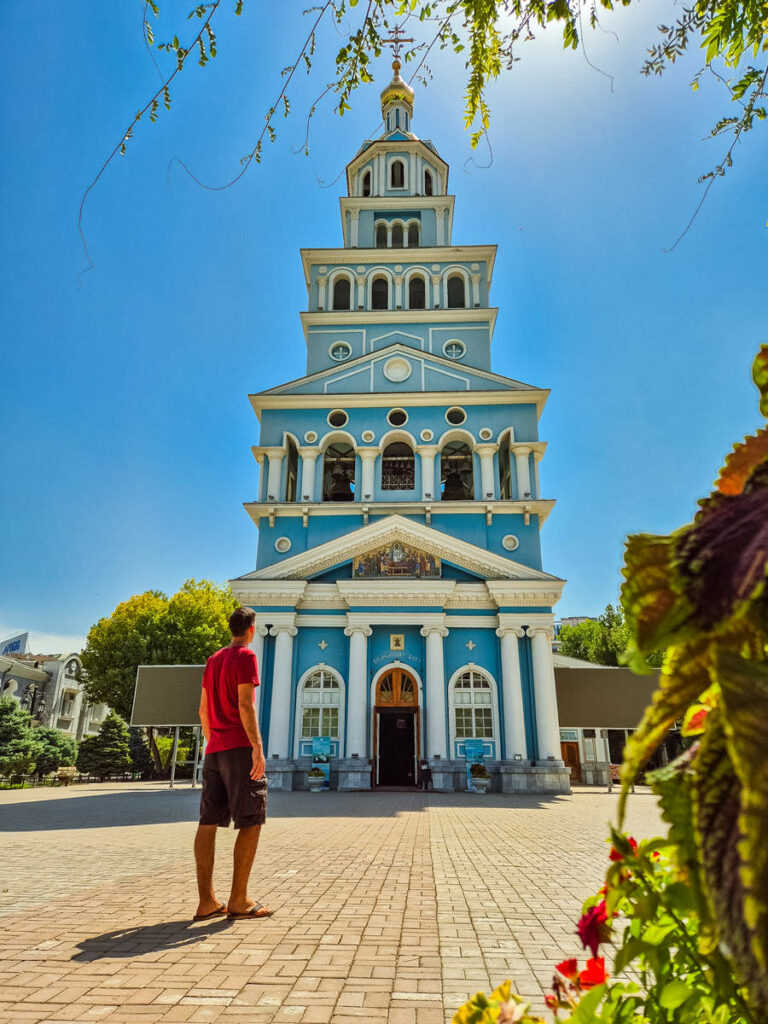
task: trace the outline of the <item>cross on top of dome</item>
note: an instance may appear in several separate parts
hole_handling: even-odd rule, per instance
[[[404,30],[399,26],[395,26],[388,38],[382,39],[382,43],[391,47],[394,59],[392,65],[394,73],[392,81],[382,90],[381,99],[382,113],[386,120],[387,109],[394,104],[402,104],[408,111],[409,117],[412,116],[413,109],[414,91],[400,76],[401,65],[400,56],[403,44],[416,41],[412,38],[404,36]]]

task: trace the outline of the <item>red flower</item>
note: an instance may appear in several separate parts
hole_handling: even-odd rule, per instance
[[[572,959],[567,959],[556,965],[556,970],[566,978],[572,981],[578,976],[578,962],[576,958],[570,958]]]
[[[580,972],[579,979],[582,988],[588,989],[605,982],[608,976],[605,970],[604,962],[604,958],[594,958],[587,961],[586,969]]]
[[[611,861],[619,861],[624,859],[624,855],[620,853],[612,845],[609,857]],[[638,844],[632,837],[628,837],[628,842],[632,853],[634,854],[637,852]]]
[[[582,916],[577,925],[577,932],[585,949],[589,948],[595,958],[599,945],[609,937],[611,931],[607,925],[607,915],[605,899],[591,908]]]
[[[550,1009],[558,1009],[559,1005],[559,1002],[556,996],[552,995],[546,995],[545,998],[545,1005]]]

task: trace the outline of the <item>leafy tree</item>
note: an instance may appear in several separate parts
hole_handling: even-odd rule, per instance
[[[561,654],[597,664],[615,666],[626,664],[626,657],[631,641],[631,636],[621,609],[608,604],[602,614],[596,619],[590,619],[575,626],[564,626],[559,634]],[[663,659],[663,651],[652,651],[645,660],[649,667],[660,667]]]
[[[29,712],[21,707],[14,697],[8,696],[0,697],[0,756],[10,743],[25,738],[31,729],[31,716]]]
[[[374,80],[370,62],[382,54],[386,38],[407,15],[407,30],[414,38],[405,40],[402,61],[415,67],[409,78],[426,82],[431,75],[425,62],[433,48],[450,49],[463,61],[467,78],[464,126],[471,131],[471,145],[476,147],[489,128],[491,113],[487,95],[489,85],[520,61],[524,43],[528,44],[549,25],[561,26],[564,49],[578,49],[586,27],[605,30],[600,19],[614,9],[614,0],[599,0],[585,10],[581,0],[371,0],[358,6],[358,0],[324,0],[307,10],[308,32],[282,72],[282,84],[266,113],[264,123],[232,179],[213,187],[224,188],[243,177],[252,163],[261,161],[264,141],[275,141],[277,120],[290,114],[289,88],[296,71],[311,71],[319,34],[330,21],[343,38],[335,57],[335,74],[309,111],[310,120],[321,98],[333,92],[336,111],[343,116],[355,89]],[[765,0],[681,0],[669,0],[669,22],[660,27],[641,70],[647,76],[660,75],[692,48],[699,47],[702,62],[690,85],[697,90],[703,75],[710,74],[737,106],[711,129],[712,136],[729,135],[731,141],[719,162],[699,180],[708,182],[702,202],[714,182],[731,166],[734,150],[741,137],[767,116],[763,103],[768,79],[768,19]],[[131,119],[82,198],[78,222],[82,234],[82,216],[87,197],[115,156],[124,152],[142,117],[154,122],[171,104],[171,88],[191,59],[203,67],[218,54],[215,31],[225,11],[242,14],[246,0],[215,0],[194,6],[188,16],[192,26],[180,35],[168,29],[168,40],[156,44],[171,59],[158,88]],[[148,0],[143,28],[144,44],[152,48],[160,6],[156,0]],[[622,6],[629,6],[634,0],[620,0]],[[359,19],[354,24],[355,8],[359,8]]]
[[[42,752],[36,757],[35,770],[37,775],[42,776],[55,771],[61,766],[71,766],[75,764],[78,752],[78,746],[76,741],[54,728],[39,727],[32,730],[32,738],[40,744]]]
[[[129,731],[129,743],[132,771],[138,774],[143,778],[150,778],[153,770],[153,760],[146,734],[142,728],[132,727]]]
[[[22,708],[12,696],[0,697],[0,775],[6,776],[31,774],[44,747],[35,737],[36,730],[31,729],[31,714]]]
[[[105,719],[98,734],[84,738],[80,744],[77,759],[77,767],[81,772],[98,775],[102,780],[111,775],[128,771],[131,767],[130,739],[128,727],[122,719],[112,711]]]

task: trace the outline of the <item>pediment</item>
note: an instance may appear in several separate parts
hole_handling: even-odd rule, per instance
[[[482,580],[527,581],[561,586],[563,582],[559,578],[490,552],[480,547],[399,515],[393,515],[284,560],[279,563],[243,576],[238,580],[307,580],[323,575],[335,567],[352,561],[352,580],[441,579],[443,563],[449,563]]]
[[[480,390],[539,391],[535,387],[495,373],[466,365],[426,352],[402,341],[400,332],[393,332],[391,337],[373,339],[375,350],[348,362],[264,391],[262,395],[378,392],[377,373],[394,355],[404,356],[411,367],[410,375],[396,384],[398,391],[473,391]]]

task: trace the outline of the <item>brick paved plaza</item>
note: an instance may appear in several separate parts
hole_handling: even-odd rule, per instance
[[[199,795],[186,785],[173,791],[151,784],[0,792],[0,835],[3,875],[0,885],[0,1024],[57,1024],[61,1022],[181,1022],[216,1021],[357,1024],[362,1020],[410,1024],[441,1024],[467,996],[510,977],[540,1010],[557,959],[582,954],[573,932],[581,901],[600,885],[606,859],[605,826],[615,807],[615,795],[584,789],[569,797],[509,797],[498,795],[387,793],[274,794],[254,870],[252,894],[274,908],[274,918],[261,921],[191,923],[196,898],[191,848]],[[630,799],[629,827],[636,836],[656,834],[661,826],[651,795],[640,791]],[[227,868],[234,832],[219,832],[218,895],[226,897]]]

